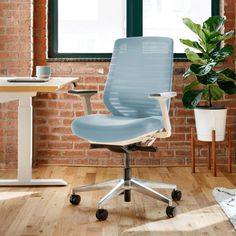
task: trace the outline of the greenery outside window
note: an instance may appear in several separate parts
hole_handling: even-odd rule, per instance
[[[200,23],[212,15],[219,15],[219,0],[49,0],[49,52],[48,54],[49,58],[73,58],[84,61],[97,61],[110,60],[114,42],[117,38],[137,36],[166,36],[174,39],[174,46],[175,58],[185,58],[184,47],[179,41],[179,38],[189,38],[188,32],[182,22],[182,17],[189,17],[195,21]]]

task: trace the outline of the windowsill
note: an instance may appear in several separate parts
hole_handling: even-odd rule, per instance
[[[109,62],[112,60],[109,58],[49,58],[45,60],[48,62]]]
[[[109,58],[49,58],[45,60],[48,62],[109,62],[112,60]],[[186,58],[174,58],[174,62],[188,62],[190,61]]]

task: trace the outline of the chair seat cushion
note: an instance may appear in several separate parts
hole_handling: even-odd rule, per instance
[[[134,118],[119,116],[109,115],[95,114],[91,114],[93,115],[84,116],[74,120],[72,124],[72,130],[74,134],[88,140],[98,143],[108,143],[115,142],[124,141],[139,137],[153,131],[157,131],[163,128],[163,124],[161,116],[155,116],[143,118]]]

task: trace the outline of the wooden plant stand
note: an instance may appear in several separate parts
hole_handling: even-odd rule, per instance
[[[197,140],[195,137],[195,128],[191,128],[191,147],[192,167],[192,173],[195,173],[196,158],[195,155],[195,146],[198,144],[207,144],[208,158],[208,169],[211,169],[211,160],[212,158],[213,172],[213,176],[217,176],[216,163],[216,137],[215,130],[212,130],[212,141],[208,142],[202,141]],[[232,150],[231,144],[231,130],[229,127],[227,130],[228,135],[227,140],[227,145],[228,149],[227,153],[228,161],[228,172],[231,173],[232,173],[232,153],[231,148]]]

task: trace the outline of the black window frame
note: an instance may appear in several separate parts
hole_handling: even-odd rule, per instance
[[[110,61],[112,53],[58,53],[58,0],[49,0],[48,3],[48,59],[57,60],[67,60],[72,59],[79,61]],[[126,0],[126,9],[127,27],[126,37],[134,37],[143,35],[143,0]],[[220,14],[220,0],[211,0],[211,14],[212,16]],[[174,59],[179,60],[186,60],[186,56],[185,53],[174,53]]]

